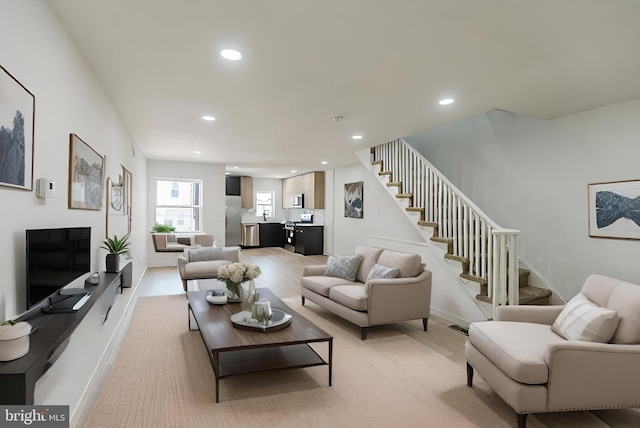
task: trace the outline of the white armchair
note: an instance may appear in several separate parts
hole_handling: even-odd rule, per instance
[[[183,256],[177,257],[177,263],[184,290],[187,291],[187,280],[200,279],[217,278],[217,273],[220,266],[234,262],[239,262],[240,247],[235,246],[233,247],[205,247],[193,249],[185,249]]]
[[[586,281],[580,294],[563,306],[525,306],[499,307],[494,321],[472,323],[465,349],[467,362],[468,386],[472,386],[474,371],[478,372],[494,391],[518,413],[518,427],[525,427],[528,413],[640,407],[640,286],[600,275],[591,275]]]

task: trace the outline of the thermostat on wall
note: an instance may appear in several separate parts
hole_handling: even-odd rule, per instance
[[[39,178],[36,183],[36,196],[43,198],[50,198],[55,197],[55,181],[51,180],[48,180],[44,178]]]

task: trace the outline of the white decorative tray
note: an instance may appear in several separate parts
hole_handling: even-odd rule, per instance
[[[272,309],[272,317],[268,324],[264,325],[260,323],[255,319],[251,318],[251,311],[242,311],[230,316],[234,327],[245,329],[265,332],[279,330],[289,325],[292,321],[292,316],[289,314],[277,309]]]

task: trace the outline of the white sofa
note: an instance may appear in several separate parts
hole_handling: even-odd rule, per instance
[[[353,280],[327,275],[327,265],[304,266],[301,281],[301,291],[302,305],[307,298],[322,307],[355,324],[361,328],[361,340],[366,339],[367,327],[416,319],[422,319],[424,332],[427,330],[427,323],[430,312],[431,288],[431,272],[426,269],[419,255],[366,246],[358,246],[354,254],[361,257]],[[376,265],[388,268],[398,268],[398,276],[394,278],[369,279],[369,274]],[[331,256],[327,262],[332,261]]]

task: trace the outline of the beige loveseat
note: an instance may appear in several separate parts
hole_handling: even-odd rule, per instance
[[[586,280],[580,293],[564,306],[499,306],[494,321],[471,323],[465,350],[467,362],[468,386],[472,386],[473,375],[476,370],[497,394],[518,413],[518,427],[525,427],[527,414],[532,413],[613,408],[632,408],[640,406],[640,286],[601,275],[591,275]]]
[[[431,286],[431,272],[426,270],[419,255],[366,246],[358,246],[350,261],[357,264],[354,277],[349,275],[335,276],[344,272],[332,268],[342,261],[347,262],[345,257],[329,257],[327,265],[304,266],[301,281],[301,289],[302,305],[308,299],[329,311],[361,327],[361,340],[366,339],[366,327],[422,318],[424,331],[427,331],[427,321],[430,314]],[[372,271],[384,273],[397,268],[397,277],[378,278],[374,279],[369,277]],[[392,271],[385,276],[394,276]]]
[[[240,246],[233,247],[205,247],[193,249],[185,249],[183,255],[177,258],[177,263],[184,290],[187,291],[187,280],[200,279],[216,278],[219,267],[230,263],[239,261]]]

